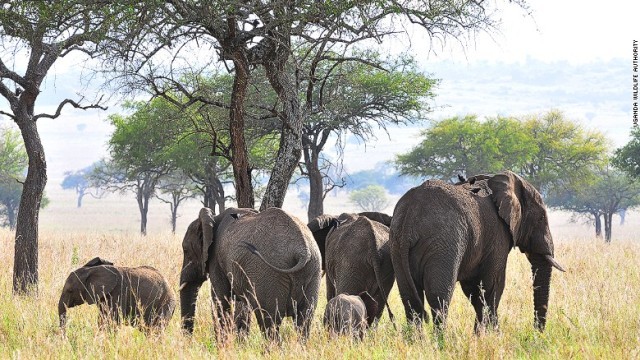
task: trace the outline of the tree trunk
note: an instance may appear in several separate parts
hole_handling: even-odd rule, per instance
[[[593,214],[595,221],[595,233],[597,238],[602,238],[602,231],[601,214],[599,213],[593,213]]]
[[[171,220],[172,232],[174,235],[176,231],[177,217],[177,212],[179,205],[181,201],[179,192],[178,194],[173,193],[172,196],[172,201],[170,205],[171,213]]]
[[[232,55],[235,70],[235,74],[230,107],[230,130],[232,161],[235,183],[237,205],[241,208],[254,208],[255,204],[254,193],[252,183],[251,170],[245,138],[244,105],[246,95],[249,82],[249,67],[247,58],[242,49],[236,49]]]
[[[309,220],[313,219],[320,215],[324,214],[324,205],[323,207],[324,193],[323,176],[318,167],[311,164],[307,168],[309,180],[309,192],[308,217]]]
[[[214,184],[215,187],[214,189],[216,204],[217,202],[219,213],[225,212],[226,206],[225,201],[226,203],[225,193],[223,185],[218,178],[217,178]],[[215,205],[215,202],[214,204],[211,205]]]
[[[611,242],[612,234],[612,224],[613,212],[609,212],[604,214],[605,222],[605,240],[606,244]]]
[[[77,203],[77,208],[81,208],[82,205],[82,201],[85,194],[83,193],[85,192],[78,192]]]
[[[309,183],[309,199],[307,215],[308,215],[308,222],[320,215],[324,214],[323,203],[323,197],[324,191],[322,179],[323,179],[322,174],[319,169],[318,158],[318,153],[315,146],[305,133],[304,149],[303,153],[305,166]]]
[[[9,224],[9,228],[11,231],[15,230],[16,226],[16,208],[13,203],[9,205],[11,206],[6,206],[7,215],[7,219]]]
[[[16,121],[20,129],[29,161],[27,175],[23,187],[16,224],[13,284],[13,293],[18,294],[37,294],[38,278],[38,227],[39,211],[47,179],[45,153],[39,135],[36,124],[33,120],[32,111],[23,110],[16,114]]]
[[[149,200],[153,193],[155,186],[150,184],[151,180],[147,179],[139,181],[137,192],[137,200],[141,217],[140,231],[143,236],[147,236],[147,224],[149,204]]]
[[[302,154],[302,116],[297,92],[297,88],[293,72],[286,69],[286,65],[290,52],[290,39],[288,34],[279,34],[278,39],[269,39],[271,43],[268,50],[269,55],[263,65],[270,83],[277,95],[283,106],[281,114],[282,128],[278,153],[271,174],[260,208],[261,211],[271,207],[282,207],[288,186]]]

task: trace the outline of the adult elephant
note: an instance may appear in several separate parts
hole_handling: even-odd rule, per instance
[[[339,294],[358,295],[365,292],[371,295],[378,305],[377,312],[367,314],[368,325],[382,316],[389,292],[393,285],[394,275],[388,242],[389,234],[389,228],[380,221],[387,220],[389,224],[391,219],[387,214],[368,212],[363,215],[344,213],[337,217],[325,214],[318,217],[309,222],[308,226],[313,233],[323,258],[323,269],[326,273],[327,302]],[[393,318],[390,309],[388,314]]]
[[[398,285],[407,318],[418,323],[427,316],[424,310],[424,295],[429,304],[436,329],[443,327],[456,281],[460,282],[465,296],[470,299],[476,313],[475,331],[487,324],[497,328],[497,311],[504,287],[507,256],[512,247],[517,247],[526,254],[533,272],[534,314],[534,324],[540,331],[545,328],[552,266],[564,271],[554,259],[554,249],[546,212],[541,196],[532,185],[514,173],[507,171],[491,176],[477,176],[459,185],[453,185],[440,181],[428,181],[408,191],[398,202],[394,211],[390,232],[391,255]]]
[[[232,319],[239,333],[247,333],[250,323],[251,312],[255,312],[259,326],[268,338],[277,337],[279,326],[284,316],[294,317],[296,326],[306,337],[317,304],[320,281],[321,256],[312,235],[303,222],[276,208],[271,208],[259,213],[252,209],[230,208],[214,217],[210,209],[204,208],[200,211],[199,218],[188,226],[183,242],[184,261],[180,279],[181,316],[183,328],[189,332],[193,331],[196,302],[199,288],[208,277],[211,282],[211,290],[214,303],[214,318],[218,321],[219,329],[225,330]]]

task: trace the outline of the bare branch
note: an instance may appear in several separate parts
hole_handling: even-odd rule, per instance
[[[65,105],[70,104],[75,108],[84,110],[91,109],[96,109],[107,110],[107,107],[99,105],[100,101],[102,100],[102,96],[96,103],[84,106],[81,105],[75,101],[70,99],[66,99],[59,104],[55,114],[51,115],[52,114],[39,114],[34,116],[34,122],[41,118],[47,118],[54,119],[60,116],[62,110]]]

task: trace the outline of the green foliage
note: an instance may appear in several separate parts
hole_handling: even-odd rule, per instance
[[[374,137],[373,131],[378,128],[386,129],[389,124],[404,124],[420,121],[425,113],[430,111],[427,102],[435,96],[433,90],[438,82],[418,70],[415,59],[406,56],[393,59],[383,59],[378,53],[370,51],[352,54],[359,61],[347,61],[335,64],[327,63],[314,70],[314,75],[323,80],[321,86],[314,86],[312,115],[305,121],[305,134],[310,137],[325,130],[338,133],[347,132],[364,139]]]
[[[636,179],[640,178],[640,128],[636,127],[631,130],[631,139],[627,144],[620,148],[615,150],[612,160],[613,165],[614,165],[625,172],[631,177]]]
[[[550,111],[540,116],[532,116],[524,120],[525,131],[533,140],[537,148],[530,160],[520,166],[520,173],[526,177],[533,185],[542,190],[549,190],[554,186],[559,187],[576,186],[591,179],[594,167],[603,167],[608,160],[607,149],[611,142],[599,131],[585,129],[577,123],[565,118],[561,112],[555,111]]]
[[[20,182],[24,180],[27,167],[28,159],[20,133],[16,130],[9,128],[0,128],[0,226],[9,226],[12,230],[15,226],[22,190],[22,185]]]
[[[7,226],[12,229],[15,228],[23,187],[22,183],[24,180],[27,169],[28,159],[20,133],[16,130],[9,128],[0,128],[0,226]],[[40,208],[46,207],[50,200],[44,195],[40,204]]]
[[[383,211],[389,204],[385,189],[379,185],[368,185],[370,186],[351,192],[349,196],[350,201],[356,204],[364,211]]]
[[[544,193],[555,187],[562,187],[588,180],[591,176],[591,166],[601,164],[606,156],[607,141],[602,133],[584,130],[581,126],[564,118],[561,112],[551,111],[541,116],[531,116],[524,119],[498,117],[481,122],[475,116],[455,117],[436,122],[422,133],[424,140],[410,152],[396,156],[396,165],[401,173],[416,176],[441,178],[447,180],[456,178],[458,174],[469,176],[485,173],[493,173],[505,170],[511,170],[522,175]]]
[[[422,133],[424,140],[415,148],[408,153],[397,155],[396,163],[401,173],[409,175],[435,177],[445,179],[457,178],[458,173],[467,176],[484,173],[490,173],[513,168],[526,162],[535,150],[532,140],[528,138],[520,122],[510,118],[496,118],[481,122],[473,114],[462,117],[457,116],[437,122]]]

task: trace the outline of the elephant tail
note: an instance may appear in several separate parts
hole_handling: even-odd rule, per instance
[[[281,273],[290,274],[295,273],[299,271],[304,268],[311,258],[311,253],[309,249],[306,249],[304,256],[292,267],[287,269],[283,269],[271,264],[260,252],[257,247],[252,244],[245,241],[240,242],[253,254],[257,256],[268,266],[274,270]]]
[[[380,259],[374,258],[374,270],[378,287],[380,290],[381,294],[384,299],[386,308],[387,308],[388,314],[395,330],[397,330],[394,314],[392,312],[388,303],[388,294],[387,290],[383,287],[382,276],[380,266]]]
[[[410,248],[409,241],[404,239],[395,250],[392,243],[392,261],[394,266],[394,270],[401,297],[404,304],[407,317],[413,321],[425,319],[428,319],[421,300],[421,296],[416,287],[409,266],[409,252]],[[392,239],[397,242],[399,239]],[[392,240],[390,233],[390,242]]]

